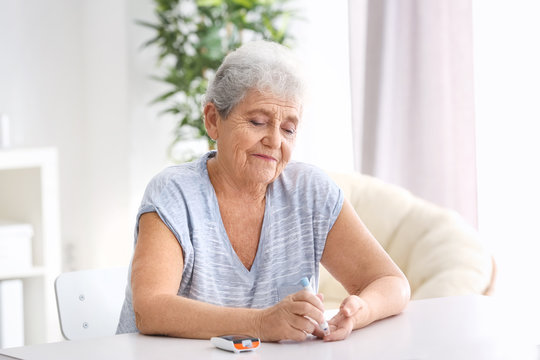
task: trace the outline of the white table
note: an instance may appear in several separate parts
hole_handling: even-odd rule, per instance
[[[477,296],[464,296],[412,301],[402,314],[375,323],[365,328],[353,332],[349,338],[341,342],[326,343],[315,338],[299,343],[263,343],[257,351],[237,355],[214,348],[208,340],[192,340],[129,334],[76,341],[69,341],[0,350],[0,354],[22,359],[52,359],[56,360],[71,359],[81,360],[88,359],[142,359],[146,360],[175,359],[303,359],[461,359],[540,359],[539,349],[532,338],[521,330],[526,329],[519,319],[510,319],[492,298]],[[0,359],[12,359],[8,357],[0,355]]]

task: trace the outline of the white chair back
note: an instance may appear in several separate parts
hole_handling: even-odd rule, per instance
[[[111,335],[115,334],[124,297],[127,280],[127,267],[117,268],[99,269],[70,272],[64,273],[58,276],[55,282],[55,289],[59,319],[63,336],[68,340],[72,340]]]

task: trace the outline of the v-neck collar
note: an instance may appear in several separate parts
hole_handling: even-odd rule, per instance
[[[267,238],[268,227],[270,222],[271,211],[268,210],[271,208],[272,183],[267,186],[265,201],[265,206],[262,225],[256,253],[250,270],[245,266],[234,249],[231,243],[223,222],[220,211],[219,204],[215,190],[210,180],[208,171],[207,162],[209,159],[215,156],[216,151],[211,151],[205,155],[201,164],[203,168],[208,187],[211,193],[210,199],[212,199],[213,217],[218,220],[218,225],[221,236],[220,237],[232,258],[236,269],[238,269],[243,278],[252,282],[256,279],[256,274],[263,252],[264,245]]]

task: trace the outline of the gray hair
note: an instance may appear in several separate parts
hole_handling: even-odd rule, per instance
[[[249,90],[255,90],[263,92],[269,92],[284,99],[302,102],[305,94],[305,85],[300,65],[290,49],[277,43],[262,40],[247,43],[226,56],[209,85],[204,100],[204,104],[213,103],[216,107],[221,117],[226,118],[232,110],[244,97]]]

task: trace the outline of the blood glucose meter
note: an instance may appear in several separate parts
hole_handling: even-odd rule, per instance
[[[260,339],[255,337],[248,336],[242,335],[224,335],[226,336],[212,337],[210,340],[212,344],[218,348],[229,351],[233,352],[238,353],[246,351],[251,351],[257,349],[260,345]]]

